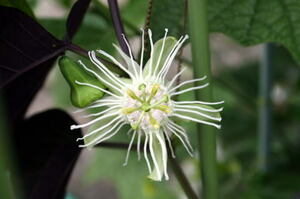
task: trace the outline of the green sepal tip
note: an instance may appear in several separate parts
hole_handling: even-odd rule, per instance
[[[96,77],[91,74],[90,74],[79,64],[68,57],[67,56],[63,56],[59,58],[58,62],[60,70],[67,82],[70,87],[70,96],[72,104],[77,107],[82,108],[87,106],[93,102],[103,97],[104,93],[98,89],[87,86],[77,84],[76,81],[84,83],[88,83],[96,86],[102,88],[104,88],[104,86]]]

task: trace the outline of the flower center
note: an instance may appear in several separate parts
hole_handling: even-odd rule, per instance
[[[158,129],[166,117],[170,114],[171,110],[170,102],[168,94],[166,93],[166,89],[158,84],[152,84],[148,85],[144,84],[141,84],[134,88],[128,88],[126,91],[125,105],[123,109],[122,108],[122,113],[126,116],[133,129],[139,129],[137,128],[148,129]]]

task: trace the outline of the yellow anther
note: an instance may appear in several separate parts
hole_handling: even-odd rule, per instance
[[[122,113],[128,115],[126,114],[130,114],[138,110],[140,108],[134,107],[127,107],[129,108],[124,108],[122,109]]]
[[[150,124],[156,129],[159,129],[160,125],[157,121],[152,115],[153,114],[149,113]]]
[[[143,101],[130,89],[127,89],[126,94],[127,92],[128,96],[132,97],[131,98],[141,102]]]
[[[158,84],[153,84],[150,94],[148,101],[148,102],[152,102],[151,101],[153,98],[157,93],[160,88],[160,85]]]
[[[168,105],[161,105],[163,104],[156,106],[155,105],[154,109],[157,109],[162,111],[166,113],[170,113],[171,111],[170,107],[166,106]]]
[[[155,96],[160,88],[160,85],[158,84],[153,84],[151,91],[151,96]]]
[[[150,109],[155,107],[161,104],[161,103],[165,103],[169,101],[169,96],[168,95],[164,95],[161,100],[158,101],[153,104],[149,107]]]

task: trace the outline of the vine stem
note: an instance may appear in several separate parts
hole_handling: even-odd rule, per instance
[[[170,153],[169,155],[169,161],[172,169],[178,181],[186,195],[189,199],[196,199],[198,198],[191,185],[183,171],[180,166],[176,159],[171,157]]]
[[[111,17],[108,9],[107,6],[104,5],[101,1],[97,0],[93,0],[93,2],[97,11],[100,11],[100,13],[106,20],[110,20]],[[122,19],[124,20],[122,20],[125,26],[129,30],[133,32],[133,34],[138,35],[140,34],[140,32],[138,28],[133,24],[129,21],[124,18]]]
[[[172,157],[169,150],[168,149],[169,159],[170,165],[173,171],[173,172],[177,179],[179,183],[186,195],[189,199],[196,199],[198,198],[191,185],[183,171],[176,159]],[[96,147],[103,147],[107,148],[118,149],[127,150],[127,149],[129,145],[128,143],[116,142],[103,142],[101,143],[96,145]],[[132,145],[132,150],[135,151],[136,151],[137,147],[136,143]],[[142,142],[141,147],[142,149],[144,144]]]
[[[270,140],[272,132],[271,99],[272,74],[272,65],[273,67],[272,58],[273,51],[274,49],[273,44],[264,44],[263,54],[261,60],[259,86],[260,84],[259,93],[259,102],[259,106],[258,129],[258,140],[259,144],[258,151],[258,167],[261,172],[267,172],[269,168]]]
[[[210,82],[211,78],[210,58],[209,39],[208,27],[207,8],[207,0],[189,0],[189,24],[191,40],[192,52],[192,57],[194,69],[194,74],[195,78],[199,78],[205,74]],[[203,190],[202,194],[203,198],[208,199],[215,199],[219,198],[219,191],[217,175],[216,152],[216,133],[212,127],[205,125],[203,126],[197,125],[199,132],[198,140],[201,166],[201,170]],[[210,87],[200,91],[196,90],[196,96],[197,100],[212,101],[212,88]]]
[[[115,32],[120,46],[123,52],[127,54],[129,57],[129,49],[128,49],[123,37],[123,36],[126,38],[124,29],[123,24],[121,20],[121,18],[118,4],[117,0],[108,0],[108,3],[111,16]]]

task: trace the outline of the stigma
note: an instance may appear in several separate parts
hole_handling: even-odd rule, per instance
[[[166,88],[157,83],[145,84],[147,83],[143,83],[126,89],[124,96],[124,105],[121,111],[124,116],[133,128],[134,129],[152,130],[159,129],[161,125],[163,125],[168,116],[172,113],[171,102]]]

